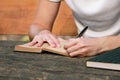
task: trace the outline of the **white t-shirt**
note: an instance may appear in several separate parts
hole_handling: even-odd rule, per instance
[[[71,9],[73,13],[74,19],[78,29],[78,34],[84,27],[84,25],[88,25],[89,27],[87,31],[86,31],[84,36],[87,37],[99,37],[111,35],[115,35],[120,34],[120,0],[65,0],[65,1]],[[62,0],[51,0],[49,1],[59,2]]]

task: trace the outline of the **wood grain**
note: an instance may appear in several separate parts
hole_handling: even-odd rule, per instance
[[[33,20],[37,9],[38,1],[39,0],[19,0],[21,1],[15,0],[1,0],[0,3],[0,34],[28,34],[28,29],[32,22],[32,20]],[[62,6],[61,7],[58,15],[54,25],[53,32],[54,34],[59,35],[75,35],[76,33],[76,28],[74,23],[72,19],[71,13],[69,9],[64,2],[62,2]],[[64,31],[63,29],[64,27]]]
[[[28,30],[29,27],[35,14],[36,9],[38,1],[36,0],[19,0],[21,1],[15,0],[10,0],[12,1],[6,0],[1,0],[0,5],[0,34],[27,34]]]
[[[72,13],[70,9],[66,4],[65,2],[62,2],[61,5],[59,12],[54,25],[53,29],[53,33],[57,35],[71,35],[72,36],[77,34],[77,29],[75,23],[74,24]]]
[[[0,80],[120,80],[120,71],[108,70],[103,69],[87,68],[85,65],[86,60],[90,58],[74,58],[68,57],[52,54],[48,52],[44,52],[41,54],[34,54],[26,53],[26,54],[22,52],[14,52],[13,50],[15,45],[22,44],[23,44],[23,42],[9,41],[0,41]]]

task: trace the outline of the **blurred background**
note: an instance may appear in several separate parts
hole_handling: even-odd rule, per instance
[[[0,40],[16,40],[25,41],[29,41],[28,32],[29,26],[31,25],[33,20],[36,13],[37,8],[39,1],[40,0],[0,0]],[[73,36],[77,34],[76,26],[75,25],[73,19],[72,14],[69,8],[69,6],[68,8],[64,2],[63,0],[60,8],[59,13],[57,17],[53,26],[53,30],[52,31],[55,35],[68,36]]]

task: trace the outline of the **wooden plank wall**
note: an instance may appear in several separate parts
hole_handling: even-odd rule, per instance
[[[0,34],[28,34],[28,29],[35,15],[38,3],[38,0],[1,0],[0,3]],[[64,2],[62,2],[62,5],[60,9],[59,15],[58,15],[54,25],[53,32],[54,34],[59,35],[75,35],[76,33],[76,28],[74,23],[72,19],[71,12]]]
[[[55,22],[53,29],[53,33],[55,33],[57,35],[76,35],[77,33],[77,29],[75,23],[74,24],[72,13],[68,6],[67,7],[66,3],[63,2],[65,1],[63,1],[60,8],[59,13]]]

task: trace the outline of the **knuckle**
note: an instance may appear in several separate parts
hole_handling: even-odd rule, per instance
[[[38,39],[39,35],[36,35],[34,38],[34,39]]]
[[[82,50],[81,48],[81,53],[85,53],[89,51],[88,50],[87,48],[83,48]]]
[[[75,51],[70,48],[67,48],[67,52],[70,53],[74,52]]]
[[[78,47],[85,47],[86,46],[85,43],[81,42],[79,44],[78,42]]]
[[[47,42],[51,43],[49,44],[54,44],[54,42],[50,39],[47,40]]]

